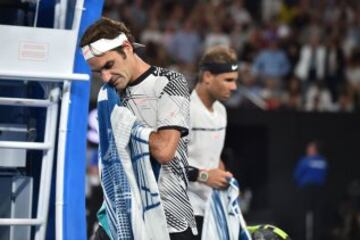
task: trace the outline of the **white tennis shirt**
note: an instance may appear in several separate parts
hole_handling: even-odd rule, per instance
[[[189,157],[188,159],[189,165],[202,169],[207,169],[218,168],[220,160],[220,156],[223,149],[227,122],[227,116],[225,107],[217,100],[213,105],[213,112],[210,112],[205,106],[199,97],[195,90],[191,93],[190,102],[190,123],[191,128],[190,135],[190,139],[188,147],[188,153]],[[202,183],[196,182],[189,182],[188,192],[189,198],[194,210],[195,215],[203,216],[204,214],[206,203],[213,189]]]

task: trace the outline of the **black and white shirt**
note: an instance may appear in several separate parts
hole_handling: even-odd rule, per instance
[[[133,112],[139,120],[147,126],[156,130],[167,129],[178,129],[181,133],[181,137],[176,151],[174,159],[167,164],[161,165],[158,181],[159,189],[167,220],[169,232],[172,233],[185,231],[189,226],[195,234],[196,232],[196,226],[194,218],[193,211],[187,192],[188,181],[186,173],[187,161],[187,136],[189,132],[189,92],[187,82],[184,76],[174,71],[152,66],[137,79],[126,88],[125,96],[123,96],[125,106]]]

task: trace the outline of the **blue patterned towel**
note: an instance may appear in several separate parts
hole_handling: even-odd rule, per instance
[[[100,142],[100,158],[99,165],[104,196],[104,202],[106,217],[101,218],[104,222],[100,222],[112,239],[120,240],[127,239],[144,240],[150,239],[169,240],[169,235],[167,229],[166,218],[160,201],[160,197],[157,183],[150,163],[148,139],[152,130],[137,122],[135,117],[127,108],[120,106],[120,99],[115,89],[106,83],[101,89],[98,96],[98,111]]]
[[[247,239],[252,239],[246,229],[246,225],[241,212],[239,201],[239,186],[237,181],[234,177],[229,180],[229,187],[225,190],[213,190],[211,197],[208,201],[205,213],[202,234],[202,240],[236,240],[240,239],[240,229],[244,229],[242,230],[245,231],[245,235],[250,237]]]

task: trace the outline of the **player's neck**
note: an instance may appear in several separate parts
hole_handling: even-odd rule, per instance
[[[137,79],[145,72],[150,68],[150,65],[142,60],[142,59],[135,54],[134,59],[135,57],[134,62],[135,62],[134,73],[131,82],[135,81]]]
[[[211,113],[213,110],[213,105],[215,101],[208,93],[206,89],[198,84],[195,89],[197,94],[204,105]]]

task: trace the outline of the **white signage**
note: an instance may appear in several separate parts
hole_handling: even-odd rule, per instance
[[[47,61],[49,52],[48,45],[50,44],[46,43],[30,42],[23,41],[25,42],[20,42],[19,53],[19,60],[30,61]]]

